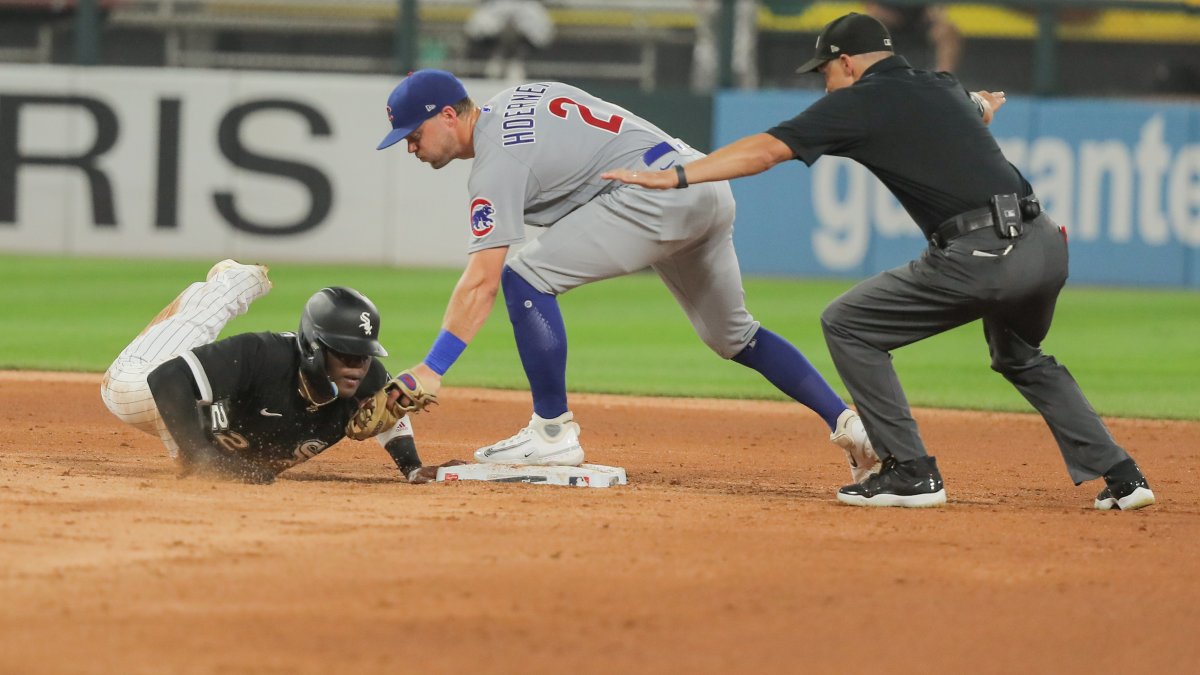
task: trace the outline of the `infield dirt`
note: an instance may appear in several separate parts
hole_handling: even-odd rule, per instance
[[[795,404],[576,395],[572,401],[589,461],[626,467],[630,486],[605,489],[466,483],[406,485],[378,444],[345,441],[265,487],[178,479],[158,440],[119,423],[99,401],[99,375],[4,373],[0,375],[0,672],[7,673],[989,673],[1193,673],[1200,662],[1200,423],[1110,419],[1111,429],[1145,469],[1160,503],[1133,514],[1093,511],[1097,482],[1073,487],[1046,427],[1037,416],[917,410],[918,422],[947,482],[949,506],[932,510],[862,509],[838,505],[832,494],[850,475],[818,417]],[[527,393],[447,388],[437,411],[413,419],[426,463],[469,458],[474,448],[514,433],[530,415]]]

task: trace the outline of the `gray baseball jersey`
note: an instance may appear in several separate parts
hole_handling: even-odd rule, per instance
[[[474,131],[475,158],[469,182],[471,237],[469,253],[523,242],[524,223],[549,229],[507,262],[512,269],[539,291],[556,295],[586,283],[653,268],[669,288],[704,342],[726,359],[741,351],[759,326],[746,310],[739,267],[731,240],[735,205],[727,182],[706,183],[681,190],[647,190],[600,179],[600,173],[613,168],[665,169],[704,156],[654,125],[624,109],[563,83],[532,83],[508,89],[484,104]]]
[[[640,163],[647,150],[674,139],[661,129],[625,109],[563,83],[530,83],[503,91],[484,105],[474,132],[475,157],[469,183],[472,236],[470,252],[523,241],[523,223],[546,228],[599,195],[615,189],[615,183],[600,179],[601,172],[615,168],[646,166]]]

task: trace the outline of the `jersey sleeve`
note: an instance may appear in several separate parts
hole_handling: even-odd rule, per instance
[[[796,158],[811,166],[822,155],[843,155],[852,150],[866,137],[867,131],[864,114],[857,104],[855,94],[850,88],[833,92],[820,99],[793,118],[783,122],[765,132],[786,144],[792,151]]]
[[[524,239],[525,211],[526,200],[536,183],[531,170],[518,157],[485,137],[481,142],[481,151],[476,158],[469,181],[469,224],[470,238],[468,253],[521,243]]]
[[[234,336],[203,345],[181,355],[189,367],[196,382],[201,402],[209,403],[232,396],[250,388],[265,357],[264,338],[261,334],[246,333]]]

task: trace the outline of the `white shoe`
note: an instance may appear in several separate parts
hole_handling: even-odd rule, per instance
[[[214,264],[207,274],[206,281],[212,282],[223,274],[233,273],[248,274],[258,280],[267,291],[273,286],[268,277],[269,268],[265,265],[243,264],[231,259],[225,259]]]
[[[872,475],[878,474],[881,468],[878,457],[867,434],[860,418],[856,412],[851,409],[847,409],[840,414],[835,428],[829,439],[842,448],[846,456],[854,483],[860,483]]]
[[[560,466],[578,466],[584,462],[584,453],[578,439],[580,431],[579,425],[573,421],[572,413],[568,411],[556,418],[547,420],[534,414],[529,424],[515,435],[507,439],[475,451],[474,456],[477,462],[493,464]]]

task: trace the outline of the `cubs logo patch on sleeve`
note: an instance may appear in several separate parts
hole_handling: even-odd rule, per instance
[[[495,223],[493,218],[495,211],[493,204],[487,198],[475,198],[471,204],[471,228],[472,236],[478,239],[487,236],[494,228]]]

